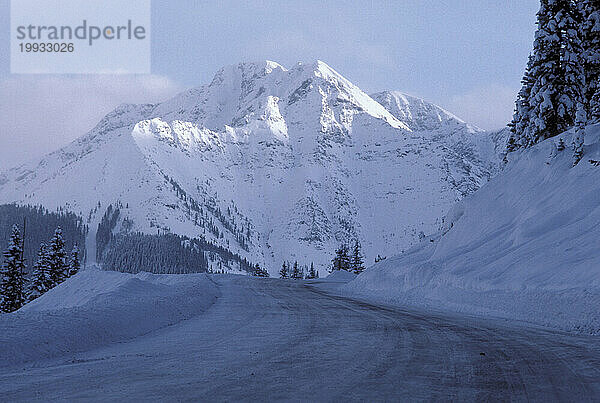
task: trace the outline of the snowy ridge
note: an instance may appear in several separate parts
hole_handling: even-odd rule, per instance
[[[507,168],[478,191],[457,204],[447,216],[442,233],[426,238],[421,245],[372,267],[345,288],[349,292],[377,296],[397,302],[444,307],[461,311],[491,314],[574,330],[600,333],[600,316],[597,307],[600,302],[600,250],[597,245],[600,233],[600,169],[588,160],[600,160],[600,125],[587,127],[585,158],[573,169],[570,149],[551,156],[557,138],[549,139],[529,149],[511,154]],[[571,144],[573,132],[561,135],[566,144]]]
[[[473,133],[481,130],[473,126],[469,125],[462,120],[451,113],[436,105],[427,102],[422,99],[397,91],[384,91],[370,95],[398,119],[405,123],[410,129],[416,131],[437,130],[445,126],[459,126],[464,127],[469,131]]]
[[[0,202],[18,202],[65,208],[85,217],[93,230],[109,204],[120,203],[128,228],[117,227],[116,231],[171,232],[192,237],[200,236],[276,273],[283,259],[315,264],[323,274],[338,243],[361,240],[367,260],[407,248],[418,239],[418,233],[435,231],[451,204],[482,186],[497,169],[494,143],[488,135],[435,106],[414,98],[403,97],[410,102],[403,106],[404,116],[391,104],[376,101],[323,62],[296,65],[290,69],[270,61],[257,63],[244,63],[220,69],[209,84],[185,92],[158,105],[121,105],[86,135],[36,163],[24,165],[0,175]]]

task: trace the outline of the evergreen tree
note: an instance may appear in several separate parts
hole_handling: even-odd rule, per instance
[[[569,127],[567,112],[560,99],[564,90],[563,86],[564,82],[563,72],[561,68],[562,36],[557,16],[564,2],[560,0],[542,0],[537,21],[538,27],[534,41],[533,60],[530,73],[533,83],[529,99],[530,107],[530,122],[527,132],[532,144],[561,133]]]
[[[577,3],[581,21],[579,25],[579,35],[581,39],[583,66],[585,74],[585,83],[584,96],[589,118],[592,123],[600,122],[600,3],[596,0],[578,0]]]
[[[560,140],[559,141],[556,147],[558,152],[565,150],[566,146],[564,141],[562,137],[558,139]]]
[[[571,0],[555,0],[558,4],[557,14],[556,18],[561,36],[561,79],[559,103],[561,110],[559,113],[564,121],[564,131],[574,125],[577,111],[578,104],[584,102],[585,84],[584,61],[584,55],[581,34],[579,30],[582,23],[582,16],[575,2]]]
[[[358,274],[362,273],[365,270],[363,257],[361,251],[361,244],[356,240],[353,249],[350,264],[350,268],[353,273]]]
[[[59,226],[55,231],[54,235],[50,242],[48,250],[50,275],[52,280],[53,287],[64,281],[67,277],[67,271],[68,273],[66,258],[65,243],[62,236],[62,231]]]
[[[533,84],[533,80],[531,76],[531,71],[533,67],[534,57],[530,54],[524,76],[521,82],[522,83],[522,87],[518,94],[512,122],[508,125],[513,134],[509,139],[506,152],[514,152],[517,148],[528,146],[531,141],[531,138],[529,132],[531,109],[530,101]]]
[[[509,125],[514,135],[514,141],[508,143],[507,152],[513,151],[520,146],[528,147],[538,142],[557,135],[576,125],[578,104],[583,103],[585,111],[592,121],[600,120],[600,85],[598,79],[600,74],[600,4],[597,0],[542,0],[537,17],[537,28],[533,48],[523,80],[523,86],[517,98],[514,119]]]
[[[28,289],[28,300],[31,301],[42,295],[53,287],[53,283],[50,272],[50,262],[47,244],[42,243],[39,250],[37,261],[33,267],[34,269]]]
[[[254,268],[253,275],[259,277],[269,277],[269,274],[267,270],[260,267],[258,263],[257,263]]]
[[[336,251],[336,255],[332,261],[332,271],[339,270],[343,270],[350,271],[350,260],[348,251],[348,247],[346,244],[342,244]]]
[[[301,279],[303,278],[297,261],[295,261],[293,267],[291,275],[292,280],[293,279]]]
[[[600,123],[600,85],[597,85],[597,87],[591,99],[590,100],[590,115],[591,123]]]
[[[71,252],[71,253],[68,266],[68,277],[70,277],[74,275],[79,271],[81,267],[79,259],[79,249],[77,244],[75,244]]]
[[[575,135],[573,139],[573,166],[576,166],[583,157],[583,153],[585,129],[587,118],[584,105],[579,102],[577,110],[576,124]]]
[[[506,151],[509,152],[509,153],[514,151],[519,148],[519,143],[518,145],[516,141],[514,135],[511,135],[508,140],[507,145]]]
[[[25,282],[25,265],[23,260],[22,239],[17,225],[13,225],[12,231],[8,248],[4,253],[4,262],[1,273],[0,292],[0,312],[13,312],[22,307],[25,302],[25,292],[24,288]]]
[[[311,261],[311,263],[307,278],[312,279],[318,278],[318,274],[316,271],[314,267],[314,265]]]
[[[286,262],[283,262],[282,267],[279,272],[280,278],[285,279],[287,279],[289,276],[288,268]]]

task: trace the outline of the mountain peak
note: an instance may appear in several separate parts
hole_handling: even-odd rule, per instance
[[[284,72],[288,70],[274,61],[264,60],[266,61],[252,62],[243,62],[231,65],[225,66],[219,69],[215,75],[210,85],[212,86],[230,82],[237,82],[250,79],[254,79],[266,76],[274,71],[279,71]]]
[[[315,60],[314,62],[305,64],[299,63],[301,65],[312,70],[316,74],[325,77],[329,76],[333,76],[343,78],[341,74],[337,72],[326,63],[320,60]]]
[[[320,60],[316,60],[316,61],[308,63],[298,62],[292,70],[303,72],[307,76],[312,76],[320,78],[329,81],[341,83],[344,86],[349,88],[354,87],[358,88],[348,80],[341,74],[335,70],[326,63]]]
[[[196,123],[215,131],[222,131],[225,126],[236,127],[244,126],[263,115],[265,108],[280,107],[280,113],[299,113],[304,116],[301,110],[318,110],[325,121],[338,121],[341,113],[345,115],[366,114],[384,121],[393,128],[410,129],[396,118],[387,110],[339,73],[325,63],[319,60],[307,64],[299,63],[289,70],[275,62],[266,60],[259,62],[246,62],[224,67],[217,72],[209,85],[190,90],[158,106],[153,115],[168,120],[182,120]],[[291,121],[305,118],[299,116]]]

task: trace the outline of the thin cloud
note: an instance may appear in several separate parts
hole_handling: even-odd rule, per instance
[[[3,124],[0,134],[0,171],[55,150],[87,132],[107,113],[121,103],[151,103],[166,99],[182,89],[179,85],[166,77],[154,75],[101,75],[68,77],[70,76],[15,76],[0,82],[0,118]]]

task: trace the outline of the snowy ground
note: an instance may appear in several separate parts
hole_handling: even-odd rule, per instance
[[[134,276],[117,273],[83,272],[47,295],[35,305],[16,314],[0,316],[0,395],[5,401],[98,400],[106,401],[181,400],[236,401],[242,400],[363,401],[403,400],[591,400],[600,395],[600,341],[596,338],[467,317],[449,316],[382,306],[334,295],[331,290],[345,279],[306,282],[225,275]]]

